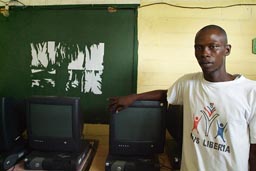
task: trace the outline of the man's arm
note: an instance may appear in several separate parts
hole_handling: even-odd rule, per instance
[[[256,171],[256,144],[251,144],[250,146],[250,150],[249,161],[250,171]]]
[[[131,94],[126,96],[114,97],[110,97],[109,100],[109,110],[112,111],[118,111],[122,110],[132,104],[134,101],[139,100],[166,100],[166,98],[167,90],[153,90],[155,91],[144,92],[146,93],[135,94]]]

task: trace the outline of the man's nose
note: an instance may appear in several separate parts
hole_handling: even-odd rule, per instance
[[[209,47],[207,46],[203,46],[201,50],[201,55],[202,57],[206,57],[209,56],[209,55],[211,51]]]

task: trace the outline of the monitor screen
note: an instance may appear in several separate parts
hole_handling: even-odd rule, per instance
[[[31,130],[33,135],[39,136],[52,137],[57,137],[62,138],[68,137],[72,138],[72,122],[69,121],[72,121],[72,105],[61,105],[35,104],[31,104],[30,108],[30,112],[32,113],[36,113],[36,115],[31,115],[31,126]],[[63,127],[56,123],[56,119],[57,120],[62,124],[66,126]],[[47,127],[46,125],[47,122]]]
[[[30,146],[34,149],[38,150],[61,151],[71,151],[78,150],[81,144],[81,140],[83,124],[82,113],[81,115],[79,103],[80,99],[73,97],[33,97],[28,100],[27,109],[27,114],[28,130],[29,140]]]
[[[116,115],[115,118],[115,125],[116,123],[115,129],[116,137],[114,138],[121,140],[126,141],[124,140],[144,141],[148,141],[157,140],[161,131],[162,125],[161,117],[159,117],[158,108],[150,108],[150,110],[146,110],[143,108],[134,108],[131,107],[127,110],[123,111],[120,115]]]
[[[134,104],[123,110],[117,113],[112,113],[110,123],[110,154],[127,155],[151,155],[163,152],[164,148],[165,134],[165,116],[166,106],[164,103],[157,101],[136,101]]]

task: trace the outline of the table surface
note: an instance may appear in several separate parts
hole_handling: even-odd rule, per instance
[[[99,143],[97,151],[92,163],[92,164],[89,171],[104,171],[105,169],[105,163],[108,153],[109,147],[108,145],[109,141],[108,136],[99,136],[98,138],[94,137],[94,139],[98,139],[99,141]],[[159,155],[159,160],[161,167],[160,171],[171,171],[171,167],[169,159],[166,153],[163,153]],[[93,138],[92,136],[91,138]]]
[[[98,146],[97,150],[90,167],[89,171],[105,171],[105,164],[107,157],[109,148],[108,143],[109,145],[109,136],[107,135],[94,135],[90,136],[85,137],[89,139],[94,139],[98,140]],[[171,171],[171,167],[170,162],[166,153],[164,153],[159,155],[159,160],[161,167],[160,171]],[[14,168],[11,168],[7,171],[24,171],[23,164],[23,162],[19,162],[21,163],[16,164]]]

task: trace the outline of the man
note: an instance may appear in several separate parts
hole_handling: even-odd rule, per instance
[[[225,64],[226,58],[230,53],[232,47],[228,43],[226,32],[220,27],[216,25],[208,25],[198,31],[195,37],[195,56],[203,72],[189,74],[185,75],[179,79],[167,90],[158,90],[137,94],[133,94],[126,96],[110,98],[110,109],[117,111],[127,107],[136,100],[160,100],[167,99],[169,104],[176,104],[183,105],[184,109],[183,130],[183,145],[181,167],[181,171],[256,171],[256,82],[245,78],[241,75],[233,75],[227,72]]]

